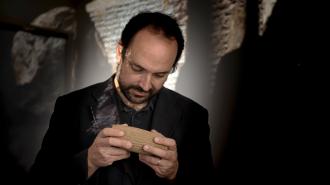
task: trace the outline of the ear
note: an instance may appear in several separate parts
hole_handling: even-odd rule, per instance
[[[116,49],[116,59],[119,64],[122,60],[122,57],[123,47],[120,42],[119,44],[118,42]]]

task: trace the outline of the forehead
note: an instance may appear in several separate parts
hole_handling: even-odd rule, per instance
[[[158,31],[147,28],[141,30],[135,35],[130,44],[127,51],[127,55],[128,59],[133,61],[135,65],[136,64],[152,72],[166,71],[171,69],[175,60],[177,52],[177,41],[173,38],[168,38]]]

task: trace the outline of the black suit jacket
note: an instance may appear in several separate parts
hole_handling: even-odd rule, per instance
[[[126,184],[122,180],[125,170],[121,164],[121,161],[117,161],[108,167],[100,168],[87,180],[87,149],[93,142],[96,135],[86,130],[92,125],[93,116],[90,109],[97,104],[97,100],[106,86],[107,82],[103,82],[71,93],[58,98],[53,112],[48,130],[44,138],[41,149],[38,154],[30,172],[30,180],[35,183],[50,184],[113,184],[117,185]],[[179,168],[175,182],[169,182],[156,176],[150,167],[147,177],[143,179],[141,184],[165,184],[169,183],[180,184],[185,184],[189,182],[200,183],[211,182],[213,175],[213,164],[211,154],[211,150],[209,138],[208,113],[206,109],[189,99],[169,89],[163,88],[160,92],[155,106],[151,128],[157,130],[165,136],[176,140],[177,146],[179,164]]]

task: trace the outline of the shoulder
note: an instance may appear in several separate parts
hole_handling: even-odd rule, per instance
[[[169,89],[165,88],[163,88],[160,93],[160,98],[166,99],[164,100],[169,103],[171,103],[172,102],[175,106],[176,108],[180,108],[187,111],[195,111],[200,113],[201,112],[207,113],[208,112],[206,108],[205,108],[201,105],[195,101],[179,93]]]
[[[57,98],[56,102],[77,103],[75,104],[89,103],[95,101],[98,94],[102,93],[105,87],[106,87],[107,81],[103,81],[105,82],[102,82],[85,87],[68,93],[61,96]]]

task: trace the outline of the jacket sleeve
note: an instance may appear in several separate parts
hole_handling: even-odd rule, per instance
[[[65,98],[61,97],[56,100],[55,108],[50,121],[49,127],[44,137],[41,148],[30,170],[29,177],[31,184],[82,184],[87,178],[87,149],[79,151],[77,145],[77,141],[79,130],[77,122],[75,107],[75,103],[70,103],[70,101],[65,101]]]

